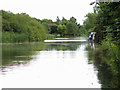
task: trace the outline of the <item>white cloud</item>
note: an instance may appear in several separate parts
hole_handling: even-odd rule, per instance
[[[77,19],[77,23],[78,21],[81,25],[82,24],[82,20],[83,20],[85,15],[89,12],[93,12],[93,6],[88,5],[93,1],[91,0],[86,0],[82,1],[78,0],[2,0],[1,2],[0,9],[7,10],[5,11],[10,11],[14,13],[20,13],[24,12],[28,14],[33,17],[35,17],[39,19],[48,18],[46,19],[51,19],[55,21],[57,16],[59,16],[61,20],[63,16],[67,19],[68,19],[73,16]]]

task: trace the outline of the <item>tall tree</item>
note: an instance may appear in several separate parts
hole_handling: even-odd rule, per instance
[[[76,23],[76,18],[72,17],[70,19],[71,22]]]
[[[57,15],[56,24],[59,25],[61,20],[60,20],[58,16]]]
[[[85,28],[88,32],[89,35],[90,33],[90,32],[94,31],[94,29],[96,25],[96,23],[97,13],[89,13],[85,16],[86,18],[86,19],[83,23],[83,24]]]
[[[62,37],[64,34],[67,34],[67,29],[65,25],[60,24],[61,25],[58,25],[57,29],[58,31],[58,35],[59,33]]]
[[[73,22],[69,22],[68,24],[67,22],[66,28],[67,26],[68,34],[74,36],[77,34],[78,26]]]

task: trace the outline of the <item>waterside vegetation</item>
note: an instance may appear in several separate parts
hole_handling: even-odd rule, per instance
[[[46,39],[52,39],[56,37],[71,37],[80,36],[82,34],[82,30],[81,25],[77,23],[76,19],[73,17],[70,18],[70,20],[68,20],[63,17],[63,18],[61,21],[58,16],[55,23],[54,21],[53,23],[53,21],[49,19],[42,19],[42,20],[35,18],[30,17],[28,14],[24,13],[18,14],[20,13],[16,14],[12,13],[13,12],[1,10],[2,14],[1,17],[2,15],[2,42],[5,43],[11,43],[28,42],[37,42],[42,41]]]
[[[120,2],[100,2],[100,3],[95,5],[94,9],[94,13],[88,13],[86,16],[86,20],[84,20],[83,28],[84,27],[86,29],[87,33],[85,34],[89,35],[91,31],[92,32],[96,32],[95,41],[99,46],[99,50],[95,51],[95,56],[96,56],[94,60],[95,60],[94,62],[95,64],[99,64],[99,68],[98,66],[99,71],[101,71],[98,74],[101,81],[102,87],[103,88],[118,88],[120,83],[119,81],[120,73],[120,39]],[[103,72],[103,75],[100,75],[100,73],[101,72]],[[105,77],[105,74],[110,74],[106,76],[108,77]],[[111,73],[106,73],[109,72]],[[104,67],[104,71],[103,69]],[[99,60],[101,61],[98,61]]]

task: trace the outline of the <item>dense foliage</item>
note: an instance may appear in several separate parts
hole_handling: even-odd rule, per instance
[[[73,36],[71,37],[80,36],[82,35],[82,32],[81,25],[77,23],[76,19],[73,17],[72,17],[68,20],[63,17],[61,21],[58,16],[57,19],[56,24],[58,25],[57,29],[57,33],[64,37]]]
[[[7,12],[2,10],[2,42],[20,42],[31,41],[29,42],[33,41],[31,42],[36,41],[41,41],[45,39],[46,37],[46,30],[44,26],[45,25],[40,24],[40,22],[39,22],[34,18],[32,18],[28,15],[24,13],[20,14],[14,14],[10,12]]]
[[[102,86],[103,88],[118,88],[118,85],[119,85],[118,77],[120,77],[120,2],[110,2],[108,3],[108,2],[100,3],[94,7],[94,13],[90,13],[86,15],[87,18],[86,18],[86,20],[84,21],[84,25],[83,25],[89,35],[89,33],[93,31],[93,32],[96,32],[95,42],[99,43],[102,54],[99,55],[96,55],[100,57],[97,57],[96,62],[100,62],[100,66],[101,64],[105,64],[103,66],[107,66],[103,68],[107,68],[108,66],[109,70],[104,70],[103,71],[101,70],[101,67],[98,67],[98,69],[100,69],[100,72],[103,72],[103,75],[98,76],[100,77],[102,85],[103,84],[103,86]],[[109,74],[109,77],[104,77],[104,74]],[[102,61],[97,61],[97,60],[100,60],[98,58],[100,58]],[[110,71],[111,73],[107,73],[107,71]],[[108,78],[112,78],[110,80],[107,80]],[[105,78],[106,80],[105,82],[103,78]],[[106,81],[109,81],[109,82],[106,82]],[[95,53],[98,54],[98,53]]]
[[[94,13],[90,13],[85,16],[87,17],[86,20],[84,22],[85,29],[89,32],[93,31],[96,32],[96,42],[100,43],[104,40],[108,41],[108,40],[112,42],[117,45],[120,45],[120,2],[115,3],[115,2],[113,3],[99,3],[99,5],[95,6],[94,9]]]
[[[50,19],[45,19],[39,20],[41,19],[32,18],[27,14],[26,13],[16,14],[11,13],[13,12],[1,10],[2,14],[1,17],[2,15],[2,40],[3,44],[5,42],[11,42],[9,43],[16,42],[28,42],[41,41],[45,39],[52,39],[59,36],[60,37],[70,37],[79,36],[86,32],[83,32],[82,29],[83,29],[81,25],[77,23],[76,19],[73,17],[72,17],[68,20],[63,17],[63,18],[61,21],[58,16],[55,23]]]
[[[96,28],[96,23],[97,13],[89,13],[85,16],[86,18],[87,19],[83,22],[85,30],[86,30],[86,34],[89,35],[90,33],[90,32],[94,31],[95,26]]]
[[[87,17],[85,21],[84,20],[84,25],[85,29],[89,32],[88,33],[92,31],[96,32],[96,36],[95,41],[96,42],[101,44],[103,49],[107,51],[111,51],[115,54],[118,53],[118,52],[120,48],[120,2],[115,3],[115,2],[113,3],[98,3],[100,4],[95,6],[97,7],[94,7],[94,13],[90,13],[85,16]]]
[[[45,19],[41,20],[41,23],[45,25],[45,28],[46,26],[49,34],[60,35],[62,37],[72,37],[79,36],[83,34],[82,30],[81,26],[82,27],[81,25],[77,23],[76,19],[73,17],[72,17],[68,20],[63,17],[61,21],[57,15],[57,17],[56,22],[53,22],[53,21],[49,19]]]

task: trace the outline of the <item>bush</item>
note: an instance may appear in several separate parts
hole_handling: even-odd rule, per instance
[[[4,43],[8,43],[19,42],[17,43],[22,42],[28,41],[28,35],[21,33],[23,34],[20,34],[12,32],[3,32],[2,35],[2,42]]]
[[[120,62],[120,57],[119,53],[120,55],[120,50],[119,46],[118,46],[113,43],[109,41],[104,41],[106,40],[102,41],[102,43],[101,47],[100,47],[104,55],[105,56],[111,59],[107,60],[103,59],[106,63],[107,61],[107,64],[111,65],[112,64],[115,62]]]
[[[30,17],[29,15],[25,14],[14,14],[9,12],[3,11],[2,12],[2,16],[3,15],[2,19],[3,23],[2,26],[3,35],[2,33],[3,37],[2,36],[3,40],[3,43],[7,43],[20,42],[31,41],[29,42],[36,41],[44,41],[42,40],[46,39],[46,31],[45,27],[41,24],[40,23],[40,22],[35,19]]]
[[[46,34],[46,39],[53,39],[57,36],[56,35],[50,34]]]

